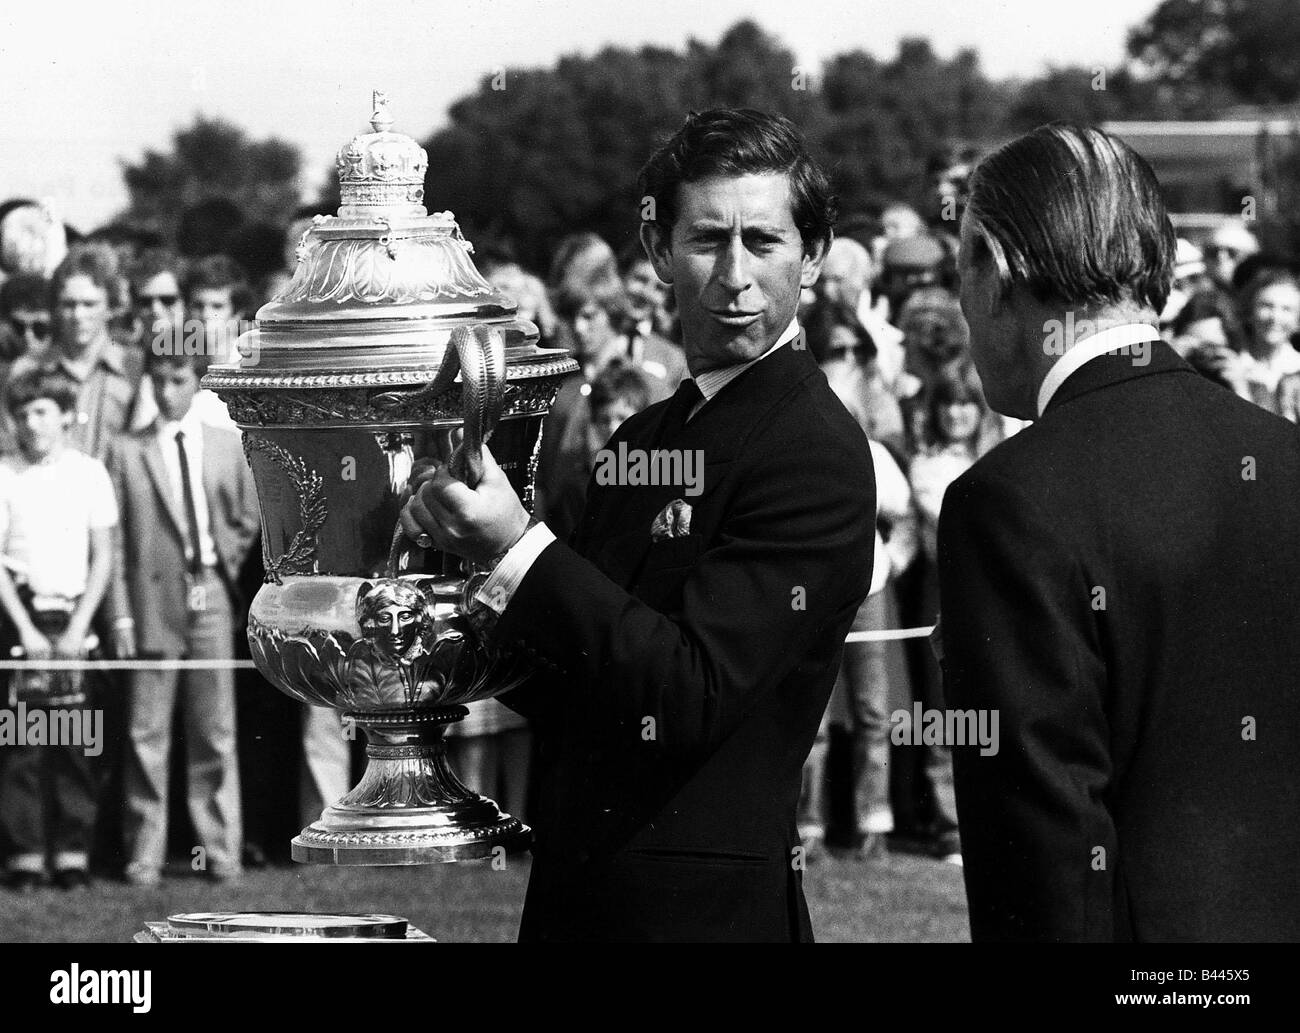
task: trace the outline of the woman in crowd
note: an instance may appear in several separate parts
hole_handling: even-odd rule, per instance
[[[1300,284],[1290,272],[1273,269],[1262,272],[1246,286],[1243,297],[1242,311],[1246,332],[1244,349],[1233,351],[1230,341],[1202,345],[1197,354],[1197,365],[1226,384],[1241,397],[1277,414],[1287,415],[1295,421],[1296,398],[1300,393],[1300,353],[1293,347],[1292,339],[1300,327]]]
[[[912,460],[909,475],[918,518],[921,552],[917,590],[920,624],[934,623],[939,611],[937,556],[937,527],[944,494],[949,485],[978,459],[987,408],[972,370],[940,373],[929,388],[921,436],[926,443]],[[956,863],[961,858],[951,791],[951,759],[946,747],[925,745],[907,747],[914,752],[901,767],[897,796],[900,825],[935,855]],[[927,710],[944,707],[940,671],[928,643],[913,652],[914,696]]]
[[[904,429],[902,412],[893,394],[886,388],[878,366],[876,342],[849,307],[823,299],[812,307],[804,322],[808,345],[813,354],[825,357],[821,365],[830,385],[861,426],[868,439],[881,442],[901,458],[904,446]]]

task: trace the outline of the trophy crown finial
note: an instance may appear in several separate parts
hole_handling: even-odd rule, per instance
[[[371,125],[376,133],[386,132],[390,130],[394,121],[389,108],[389,99],[385,91],[375,90],[372,93],[372,104],[373,110],[371,118]]]
[[[425,150],[411,137],[391,131],[393,121],[386,92],[375,89],[372,94],[371,133],[356,136],[338,152],[336,163],[343,207],[364,206],[368,209],[398,206],[405,209],[421,205],[428,159]],[[425,214],[421,206],[418,214]]]

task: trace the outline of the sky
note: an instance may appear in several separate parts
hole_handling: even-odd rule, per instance
[[[1126,31],[1153,11],[1157,0],[1100,0],[1067,5],[1037,0],[651,0],[635,4],[596,0],[229,0],[21,0],[0,9],[0,199],[17,196],[53,197],[65,222],[88,231],[127,205],[120,163],[167,146],[173,132],[201,114],[226,118],[259,138],[274,134],[300,146],[304,156],[304,197],[315,197],[339,146],[367,128],[372,88],[387,90],[398,130],[422,139],[445,123],[447,106],[501,68],[547,66],[566,54],[592,54],[605,45],[681,47],[689,38],[714,43],[729,26],[748,16],[782,40],[810,70],[835,53],[860,48],[887,59],[904,36],[926,36],[945,58],[964,46],[978,50],[986,72],[995,77],[1034,76],[1050,65],[1113,66],[1123,54]]]

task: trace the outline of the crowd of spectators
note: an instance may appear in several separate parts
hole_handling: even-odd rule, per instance
[[[198,387],[207,364],[227,359],[244,322],[287,281],[306,210],[271,250],[285,257],[248,272],[237,256],[189,237],[173,242],[115,228],[78,239],[41,204],[11,201],[0,206],[0,614],[5,655],[78,657],[95,647],[112,656],[247,657],[242,624],[262,575],[254,492],[237,454],[237,430],[219,399]],[[244,867],[283,860],[289,836],[349,788],[359,756],[334,713],[281,698],[253,672],[210,671],[83,678],[60,673],[62,699],[93,699],[106,715],[106,748],[96,760],[29,745],[0,748],[0,833],[6,884],[16,890],[87,885],[91,867],[141,885],[156,884],[170,856],[214,879],[237,879]],[[801,338],[862,430],[876,470],[878,505],[874,582],[852,628],[856,633],[927,627],[937,617],[936,531],[945,488],[988,450],[1023,425],[991,412],[983,397],[956,291],[955,211],[931,223],[906,204],[844,218],[817,283],[800,301]],[[618,250],[592,233],[578,233],[559,242],[547,270],[529,270],[506,244],[481,243],[475,256],[482,274],[538,326],[545,345],[568,348],[581,367],[561,387],[545,427],[536,494],[537,513],[562,539],[576,527],[597,454],[625,418],[672,394],[688,372],[670,297],[635,238]],[[882,638],[848,644],[832,700],[806,767],[798,824],[807,862],[841,846],[867,862],[897,849],[960,863],[948,754],[942,746],[900,747],[914,703],[941,708],[940,673],[924,638]],[[1294,422],[1300,415],[1300,288],[1290,263],[1264,256],[1247,226],[1227,223],[1198,246],[1181,240],[1174,293],[1161,319],[1166,339],[1206,377]],[[467,783],[527,817],[530,738],[525,719],[487,700],[448,732],[453,761]],[[189,356],[159,356],[148,345],[163,332],[203,342]],[[9,705],[51,687],[24,675],[7,679]],[[172,518],[183,531],[184,549],[168,551],[150,523]],[[141,492],[153,457],[171,490],[161,502]],[[174,730],[179,763],[168,764]]]

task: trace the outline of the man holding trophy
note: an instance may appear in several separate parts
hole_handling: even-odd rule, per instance
[[[537,659],[540,673],[504,699],[537,722],[541,774],[534,861],[520,932],[522,940],[810,940],[813,934],[801,887],[802,857],[794,823],[801,769],[831,691],[845,636],[871,579],[875,489],[867,443],[806,350],[795,316],[800,291],[815,282],[832,235],[835,207],[827,182],[789,121],[750,110],[717,110],[691,116],[641,171],[642,241],[659,277],[674,289],[691,376],[673,397],[627,420],[606,448],[627,457],[623,477],[594,479],[579,529],[566,545],[530,515],[485,446],[483,477],[472,489],[441,464],[415,473],[400,523],[415,543],[464,557],[488,573],[473,595],[477,616],[498,644]],[[637,461],[661,472],[703,469],[703,478],[632,476]]]

